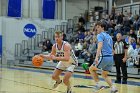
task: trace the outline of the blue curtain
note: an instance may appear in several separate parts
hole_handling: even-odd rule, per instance
[[[8,3],[8,9],[7,16],[14,17],[21,17],[21,8],[22,0],[9,0]]]
[[[0,34],[0,57],[2,54],[2,36]]]
[[[43,0],[42,4],[43,2],[42,7],[42,15],[44,19],[54,19],[55,17],[55,0]]]

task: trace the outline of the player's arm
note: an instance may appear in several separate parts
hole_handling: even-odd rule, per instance
[[[103,42],[98,42],[98,46],[96,54],[96,58],[97,60],[100,55],[103,44]]]
[[[53,55],[52,60],[65,61],[69,61],[70,57],[70,53],[71,47],[69,44],[65,44],[64,47],[64,57],[58,57],[54,56]]]
[[[127,55],[128,47],[126,43],[124,41],[124,50],[125,56],[124,54],[123,62],[126,62],[127,60]]]
[[[96,63],[98,63],[98,59],[100,55],[102,48],[104,39],[103,41],[104,38],[103,35],[99,34],[97,36],[98,45],[96,55],[95,59]]]
[[[52,47],[52,49],[51,53],[47,55],[41,54],[40,55],[40,56],[49,60],[52,60],[52,55],[55,55],[56,54],[55,43]]]

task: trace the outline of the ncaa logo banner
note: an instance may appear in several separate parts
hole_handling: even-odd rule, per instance
[[[36,27],[34,27],[36,26],[32,24],[29,24],[25,25],[25,26],[23,30],[24,34],[28,37],[31,38],[36,35],[37,31]]]

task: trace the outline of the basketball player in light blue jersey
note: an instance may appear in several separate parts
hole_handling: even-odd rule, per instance
[[[54,88],[55,88],[60,84],[61,84],[63,80],[63,83],[67,86],[67,90],[66,93],[72,93],[72,89],[71,84],[69,79],[70,79],[74,71],[74,68],[78,65],[78,61],[76,56],[75,55],[73,50],[71,46],[68,42],[64,41],[63,40],[63,36],[62,32],[58,31],[56,31],[55,34],[55,39],[56,43],[52,46],[52,50],[50,54],[48,55],[46,55],[40,54],[41,57],[51,60],[57,60],[59,62],[54,71],[53,76],[52,74],[52,79],[56,81],[56,82],[53,87]],[[63,79],[62,81],[59,76],[60,76],[63,71],[67,71],[66,72]]]
[[[102,76],[106,82],[107,82],[111,89],[111,93],[117,93],[118,91],[113,84],[111,80],[108,76],[108,72],[111,71],[112,67],[114,63],[113,56],[113,44],[112,37],[104,31],[105,27],[105,25],[103,23],[99,22],[97,22],[95,26],[96,26],[97,34],[98,32],[97,38],[98,46],[96,55],[95,59],[95,63],[94,61],[93,65],[90,66],[89,70],[92,77],[96,83],[96,87],[98,91],[99,90],[103,88],[103,85],[102,87],[99,81],[98,74],[95,72],[100,69],[102,70]]]

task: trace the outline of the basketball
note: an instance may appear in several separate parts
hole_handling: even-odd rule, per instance
[[[32,58],[32,62],[33,66],[38,67],[42,66],[42,65],[44,61],[45,60],[41,57],[37,55]]]

